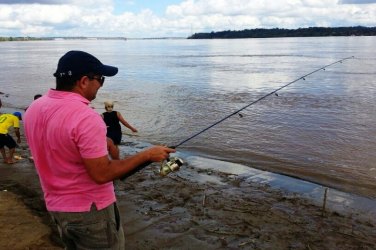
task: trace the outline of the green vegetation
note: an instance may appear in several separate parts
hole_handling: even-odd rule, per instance
[[[28,37],[0,37],[0,42],[3,41],[28,41],[43,40],[47,40],[45,39],[40,38]],[[51,40],[50,38],[49,40]]]
[[[269,29],[248,29],[240,31],[225,31],[205,33],[195,33],[187,39],[225,39],[248,38],[260,38],[283,37],[309,37],[332,36],[376,36],[376,27],[369,27],[357,26],[355,27],[338,27],[334,28],[320,27],[316,27],[293,29],[281,29],[277,28]]]

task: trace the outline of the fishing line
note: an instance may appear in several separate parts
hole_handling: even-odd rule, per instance
[[[288,83],[269,93],[252,102],[241,108],[228,115],[207,127],[203,129],[195,134],[194,134],[188,138],[173,146],[170,147],[172,148],[176,148],[187,142],[208,130],[220,123],[226,120],[236,114],[239,114],[241,118],[242,116],[239,112],[255,104],[271,95],[276,94],[274,95],[278,96],[277,92],[286,87],[300,80],[305,80],[306,77],[311,75],[321,70],[325,70],[326,68],[338,63],[341,63],[346,60],[355,58],[352,55],[351,57],[347,57],[324,66],[311,72],[296,79]]]

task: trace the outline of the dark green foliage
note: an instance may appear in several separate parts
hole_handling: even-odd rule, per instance
[[[293,29],[282,29],[278,28],[268,29],[248,29],[240,31],[225,31],[205,33],[195,33],[187,39],[224,39],[247,38],[259,38],[282,37],[308,37],[331,36],[376,36],[376,27],[369,27],[357,26],[355,27],[337,27],[333,28],[323,27],[316,27]]]

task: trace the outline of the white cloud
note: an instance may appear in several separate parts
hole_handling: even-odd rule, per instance
[[[34,5],[32,6],[20,6],[15,12],[20,20],[21,20],[25,23],[34,24],[43,24],[50,25],[68,23],[72,21],[77,19],[77,18],[81,12],[77,7],[73,6],[64,5],[54,6],[48,6],[42,5],[40,6]]]
[[[66,5],[40,5],[36,4],[34,5],[20,5],[15,8],[11,6],[6,6],[2,9],[2,13],[0,16],[0,27],[3,29],[10,29],[8,30],[17,29],[22,35],[37,36],[41,36],[54,33],[58,30],[78,25],[75,20],[79,20],[81,12],[80,9],[74,6]],[[10,20],[17,20],[12,23]],[[6,16],[2,14],[6,12]]]
[[[149,9],[145,9],[137,13],[127,12],[119,14],[114,14],[114,4],[112,0],[79,0],[61,1],[57,0],[14,1],[18,4],[0,4],[0,36],[18,36],[22,35],[39,36],[115,36],[138,37],[189,36],[193,32],[205,32],[227,30],[238,30],[256,28],[293,28],[319,26],[376,26],[376,4],[347,4],[355,1],[343,0],[276,0],[272,1],[258,0],[186,0],[178,4],[168,6],[164,16],[158,16]],[[20,3],[40,2],[44,4],[20,4]],[[135,1],[125,1],[126,5]],[[0,0],[0,3],[9,2]],[[368,0],[359,2],[372,2]],[[62,2],[70,4],[57,4]]]
[[[113,0],[70,0],[71,4],[72,5],[79,6],[84,10],[86,9],[90,11],[90,9],[102,9],[106,10],[112,7],[113,3]],[[101,13],[99,12],[96,14],[100,15]]]
[[[273,3],[261,0],[256,0],[252,1],[246,0],[234,0],[230,1],[220,0],[187,0],[178,5],[169,6],[166,11],[167,17],[174,19],[190,16],[195,20],[195,26],[197,30],[201,27],[205,32],[210,26],[213,31],[224,30],[228,28],[218,17],[219,13],[233,25],[232,29],[253,28],[271,28],[275,27],[284,28],[293,28],[319,26],[331,26],[350,25],[361,25],[376,26],[376,7],[372,5],[366,7],[359,5],[339,5],[337,0],[324,0],[320,1],[314,0],[275,0]],[[240,21],[246,19],[246,23]],[[212,20],[209,23],[208,18]]]

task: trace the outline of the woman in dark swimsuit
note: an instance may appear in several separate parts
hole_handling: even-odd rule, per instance
[[[132,132],[137,132],[137,129],[136,129],[127,122],[118,111],[114,111],[113,109],[114,105],[112,101],[107,101],[106,100],[105,105],[106,112],[102,113],[102,116],[106,124],[107,128],[107,137],[111,138],[113,142],[116,146],[120,144],[122,136],[121,127],[120,123],[122,123],[125,127],[129,128]]]

